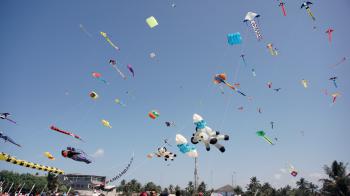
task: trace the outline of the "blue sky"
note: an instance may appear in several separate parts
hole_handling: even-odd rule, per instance
[[[192,121],[193,112],[201,114],[211,128],[230,135],[230,140],[222,142],[228,150],[223,154],[214,148],[208,153],[202,144],[196,145],[199,152],[199,177],[214,188],[231,183],[231,176],[235,172],[235,184],[245,185],[251,176],[256,176],[262,181],[267,181],[277,187],[294,183],[295,179],[279,170],[291,163],[299,172],[299,176],[315,182],[322,172],[322,166],[335,160],[349,162],[350,134],[347,121],[349,114],[349,60],[334,68],[329,66],[349,56],[350,30],[346,21],[350,4],[347,0],[315,1],[311,8],[316,18],[315,23],[300,6],[303,1],[286,1],[287,17],[283,16],[277,1],[244,0],[200,1],[169,0],[59,1],[16,1],[5,0],[0,2],[1,78],[1,112],[10,112],[17,125],[4,121],[0,121],[0,129],[23,146],[23,149],[7,143],[0,143],[2,151],[26,160],[58,167],[69,173],[82,173],[112,176],[125,166],[134,151],[136,160],[125,179],[137,178],[141,183],[152,181],[163,186],[178,184],[184,187],[193,177],[193,160],[183,155],[175,148],[169,148],[180,156],[169,166],[161,159],[147,159],[145,155],[155,151],[166,137],[174,144],[175,134],[180,133],[189,138],[195,130]],[[60,151],[67,146],[73,146],[93,155],[99,148],[104,150],[103,156],[96,157],[90,166],[60,157]],[[229,83],[239,82],[243,92],[252,97],[251,101],[224,86],[224,95],[211,80],[216,73],[227,73]],[[242,22],[247,11],[252,11],[260,14],[259,25],[264,40],[258,42],[251,27]],[[86,142],[82,142],[50,130],[52,124],[80,135]],[[227,44],[226,34],[240,32],[243,38],[243,45],[231,46]],[[256,130],[264,130],[270,138],[278,137],[277,145],[271,146],[255,135]],[[119,68],[129,77],[124,81],[108,63],[110,58],[117,59]],[[36,171],[0,162],[0,168],[14,171],[35,173]],[[121,50],[117,52],[99,35],[100,31],[107,32],[111,39]],[[150,16],[157,18],[159,25],[151,30],[144,20]],[[109,85],[93,79],[90,74],[95,71],[101,73]],[[339,91],[341,95],[333,106],[331,96],[323,93],[324,88],[330,93]],[[279,56],[271,56],[266,46],[272,42],[279,52]],[[159,110],[161,116],[154,121],[146,114],[153,109]],[[335,29],[331,45],[325,32],[328,27]],[[58,159],[52,162],[42,155],[47,150]],[[126,64],[132,64],[135,71],[135,79],[130,76]],[[112,124],[112,130],[102,126],[101,119],[106,119]],[[88,95],[93,89],[101,97],[93,101]],[[339,76],[337,90],[328,77]],[[277,93],[267,87],[267,81],[273,82],[273,88],[283,88]],[[128,105],[124,108],[114,103],[117,97]],[[170,128],[165,126],[164,121],[175,121],[176,127]],[[245,67],[240,57],[244,52],[249,67]],[[302,79],[309,80],[309,86],[306,90],[301,84]],[[83,24],[91,38],[79,28],[79,24]],[[156,59],[148,58],[151,52],[156,52]],[[252,76],[250,66],[255,68],[257,76]],[[275,121],[275,128],[271,130],[269,121]],[[243,111],[236,110],[240,105],[244,107]],[[262,113],[256,111],[260,106]]]

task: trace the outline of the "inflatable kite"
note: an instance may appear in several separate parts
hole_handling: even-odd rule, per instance
[[[89,94],[89,95],[92,99],[96,99],[100,97],[99,96],[95,91],[91,91]]]
[[[133,69],[130,63],[129,65],[128,63],[127,67],[130,72],[131,72],[133,77],[134,77],[135,74]]]
[[[15,124],[18,124],[16,122],[8,118],[11,114],[9,113],[0,113],[0,119],[8,120],[9,121]]]
[[[229,45],[234,45],[241,44],[242,42],[242,38],[240,33],[238,32],[236,33],[231,33],[227,35],[227,40]]]
[[[303,2],[301,6],[301,10],[303,8],[305,8],[310,17],[315,21],[315,18],[312,12],[311,13],[310,5],[314,4],[308,1],[305,2]]]
[[[180,134],[176,134],[176,138],[175,139],[177,146],[181,152],[188,155],[188,156],[193,158],[198,157],[198,154],[195,146],[188,143],[187,139],[183,136]]]
[[[155,17],[154,16],[150,16],[150,17],[146,19],[146,22],[150,28],[153,28],[158,25],[158,23]]]
[[[285,3],[281,1],[279,5],[281,8],[284,16],[286,16],[286,12],[285,8],[284,4],[285,6]]]
[[[71,147],[67,147],[67,149],[66,150],[62,150],[61,153],[63,157],[72,159],[73,160],[81,162],[85,162],[86,164],[90,164],[91,162],[92,161],[88,159],[86,153],[84,151],[76,149]]]
[[[55,157],[49,152],[45,152],[44,155],[45,156],[49,159],[51,160],[55,160]]]
[[[278,52],[276,48],[274,48],[272,43],[268,43],[270,44],[267,44],[267,48],[269,49],[271,55],[273,56],[277,56],[278,54]]]
[[[301,81],[301,82],[305,89],[306,88],[308,87],[308,81],[304,79],[302,80]]]
[[[155,155],[160,158],[163,157],[165,161],[168,161],[169,158],[172,162],[177,155],[167,150],[167,148],[163,146],[164,147],[159,147],[156,153],[152,153],[147,155],[148,159],[149,158],[155,157],[153,156]]]
[[[2,152],[0,155],[0,160],[5,161],[10,163],[19,165],[25,167],[26,167],[43,171],[47,171],[47,172],[59,174],[64,174],[64,171],[60,169],[53,167],[45,166],[30,162],[24,160],[16,159],[16,158],[12,156]]]
[[[107,34],[108,33],[102,32],[100,32],[100,33],[112,47],[118,51],[120,50],[119,47],[116,46],[110,39]]]
[[[0,138],[4,140],[5,142],[9,142],[19,147],[21,147],[21,145],[17,144],[14,140],[7,136],[3,134],[4,133],[0,131]]]
[[[207,151],[211,150],[210,149],[210,144],[213,145],[222,152],[225,152],[225,147],[221,145],[218,141],[223,140],[228,141],[226,140],[230,140],[228,135],[223,135],[216,131],[214,131],[209,127],[206,124],[206,123],[200,115],[194,113],[193,117],[193,121],[196,126],[196,131],[191,139],[192,144],[197,144],[201,141],[205,146]]]
[[[336,89],[337,87],[337,82],[336,84],[337,77],[335,76],[336,77],[332,77],[328,79],[334,82],[333,83]]]
[[[104,126],[109,128],[113,128],[112,127],[109,122],[109,121],[102,119],[101,121]]]
[[[334,30],[330,28],[328,28],[326,32],[328,35],[329,42],[333,41],[332,40],[332,33]]]
[[[70,132],[63,130],[52,125],[50,128],[51,130],[59,132],[64,134],[69,135],[73,137],[82,141],[84,141],[80,138],[81,137]]]
[[[150,111],[148,115],[149,115],[150,118],[154,119],[158,118],[160,114],[159,113],[159,112],[155,110],[151,110],[153,111]]]
[[[256,19],[260,17],[260,15],[256,13],[252,12],[248,12],[245,17],[244,21],[242,22],[246,22],[245,23],[249,21],[250,21],[250,23],[255,33],[258,40],[259,42],[262,38],[262,36],[260,30],[256,21]]]
[[[132,164],[134,159],[134,155],[133,155],[130,160],[127,166],[118,174],[114,177],[108,180],[107,180],[105,184],[111,183],[117,180],[125,174],[129,169]]]
[[[112,66],[119,74],[125,81],[126,77],[117,66],[117,64],[116,60],[110,59],[109,64],[113,65]]]
[[[267,142],[272,145],[274,145],[274,144],[271,140],[271,139],[267,137],[264,131],[257,131],[256,134],[261,137]]]
[[[226,74],[224,73],[220,74],[216,74],[214,78],[214,83],[216,84],[220,84],[222,83],[229,87],[233,90],[239,93],[244,96],[246,96],[245,94],[236,88],[232,85],[227,82],[226,81]]]
[[[94,78],[100,81],[106,83],[104,84],[108,84],[108,82],[100,77],[103,75],[97,72],[92,72],[92,74],[93,78]]]

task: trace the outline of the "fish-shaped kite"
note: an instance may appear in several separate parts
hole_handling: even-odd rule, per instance
[[[129,70],[132,74],[134,78],[135,74],[131,64],[127,64],[128,71]]]
[[[51,127],[50,125],[50,128],[51,130],[59,132],[64,134],[69,135],[73,137],[82,141],[84,141],[80,138],[81,137],[77,135],[70,132],[66,131],[54,126],[53,124]]]

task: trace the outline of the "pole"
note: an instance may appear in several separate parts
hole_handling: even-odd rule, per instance
[[[24,182],[22,186],[19,191],[19,194],[21,194],[21,192],[26,183]]]
[[[47,186],[47,183],[42,190],[40,194],[41,196]]]
[[[198,176],[198,159],[199,158],[195,157],[195,163],[194,178],[194,190],[195,194],[197,192],[198,184],[198,179],[199,181]]]
[[[34,184],[27,195],[30,196],[30,195],[34,188],[36,184]]]
[[[11,190],[14,183],[13,181],[7,192],[10,193],[10,189]]]

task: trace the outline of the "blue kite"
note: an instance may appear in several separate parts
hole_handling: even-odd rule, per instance
[[[233,45],[241,44],[242,42],[242,38],[240,33],[238,32],[236,33],[231,33],[227,35],[228,44]]]

